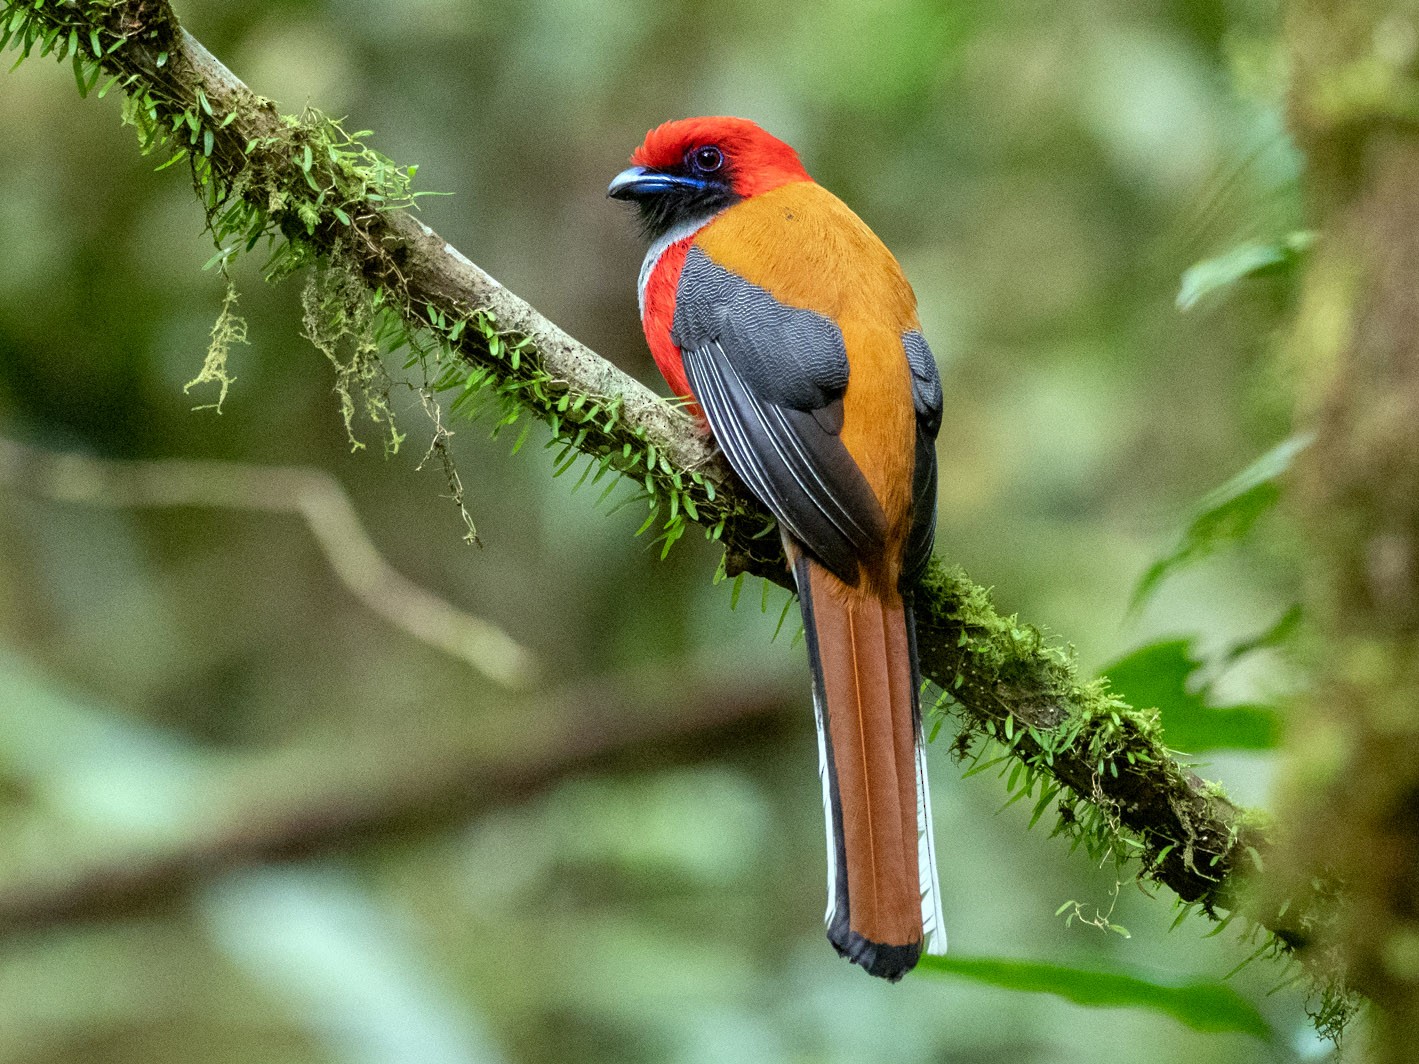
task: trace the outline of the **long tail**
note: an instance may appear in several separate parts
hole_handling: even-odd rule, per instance
[[[920,682],[911,609],[898,595],[886,600],[844,585],[837,577],[800,554],[794,565],[812,671],[827,832],[828,864],[827,933],[836,950],[873,974],[895,982],[915,966],[921,953],[945,953],[946,944],[936,866],[918,695]]]

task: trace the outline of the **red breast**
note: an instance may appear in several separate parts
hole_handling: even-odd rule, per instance
[[[671,243],[662,250],[648,271],[641,293],[642,324],[652,356],[673,394],[682,397],[690,397],[691,393],[684,371],[681,351],[671,337],[678,285],[688,251],[695,235],[689,235]]]

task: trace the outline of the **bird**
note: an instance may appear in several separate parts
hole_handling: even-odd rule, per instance
[[[747,118],[704,117],[672,120],[652,129],[608,188],[609,197],[635,204],[649,247],[637,280],[639,310],[649,350],[671,390],[705,426],[744,486],[775,516],[799,598],[812,681],[827,842],[827,936],[837,952],[874,975],[896,983],[927,953],[945,953],[946,942],[926,770],[912,593],[933,552],[937,492],[936,441],[942,421],[943,394],[937,364],[921,330],[914,291],[887,247],[845,203],[811,178],[794,149]]]

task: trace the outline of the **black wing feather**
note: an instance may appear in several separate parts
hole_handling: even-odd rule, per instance
[[[759,401],[738,372],[720,344],[713,343],[683,352],[686,376],[730,465],[797,541],[839,578],[854,585],[858,578],[858,559],[882,545],[884,521],[878,502],[837,435],[826,433],[810,413]]]
[[[903,341],[911,373],[912,392],[916,416],[915,457],[913,476],[913,522],[907,545],[903,573],[904,590],[919,579],[931,557],[936,525],[937,491],[937,461],[935,443],[941,426],[943,409],[943,393],[936,361],[921,332],[909,331]]]

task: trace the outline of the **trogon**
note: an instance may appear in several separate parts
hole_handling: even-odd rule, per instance
[[[944,952],[945,942],[925,765],[911,592],[933,549],[937,487],[935,442],[942,418],[942,392],[936,364],[922,333],[913,292],[892,254],[857,215],[809,176],[794,150],[750,121],[723,116],[670,121],[651,131],[609,188],[610,197],[634,202],[651,243],[638,279],[640,314],[650,349],[672,392],[692,401],[735,473],[777,519],[800,599],[811,668],[827,831],[828,937],[839,952],[875,975],[898,981],[923,953]]]

